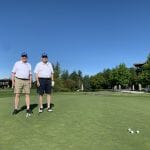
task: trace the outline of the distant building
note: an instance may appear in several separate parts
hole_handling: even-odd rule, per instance
[[[137,68],[142,68],[144,64],[147,64],[145,63],[137,63],[133,65]]]
[[[137,76],[141,71],[142,73],[142,68],[146,63],[147,62],[143,63],[139,63],[133,64],[136,69]]]
[[[6,88],[10,88],[12,85],[12,83],[11,79],[0,79],[0,88],[4,88],[2,89]]]

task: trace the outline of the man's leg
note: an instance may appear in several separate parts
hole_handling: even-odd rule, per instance
[[[20,94],[17,94],[16,92],[15,97],[15,106],[14,110],[12,114],[15,115],[19,112],[18,110],[19,98]]]
[[[39,79],[40,86],[38,87],[37,88],[37,92],[39,95],[39,113],[42,113],[43,111],[43,102],[44,88],[44,80],[43,79]]]
[[[30,108],[30,95],[29,94],[25,94],[26,108],[27,106],[26,113],[27,113],[26,117],[30,116],[31,114],[32,113],[33,113],[31,109]]]
[[[42,108],[43,110],[43,95],[39,95],[39,108]]]
[[[51,108],[50,107],[51,95],[49,94],[47,94],[47,108]]]
[[[15,106],[13,113],[11,114],[16,115],[18,112],[18,107],[20,94],[15,94],[15,104],[14,108]]]
[[[42,113],[43,111],[43,95],[39,95],[39,113]]]
[[[52,112],[53,111],[50,106],[51,99],[51,95],[49,94],[47,94],[47,110],[48,112]]]
[[[27,109],[27,110],[30,109],[30,98],[29,94],[25,94],[25,98]]]
[[[45,92],[47,95],[47,111],[50,112],[53,110],[50,108],[51,96],[51,80],[49,80],[51,79],[47,80],[45,87]]]
[[[25,93],[25,98],[26,106],[26,110],[27,116],[31,114],[32,113],[33,113],[31,109],[30,108],[30,84],[29,80],[24,80],[23,83],[23,93]]]
[[[15,108],[17,111],[18,107],[20,94],[15,94]]]
[[[14,115],[18,113],[18,106],[19,102],[20,94],[22,90],[22,83],[19,79],[15,78],[15,85],[14,92],[15,96],[15,100],[14,104],[15,102],[14,106],[15,104],[14,108],[15,106],[13,113],[12,114]]]

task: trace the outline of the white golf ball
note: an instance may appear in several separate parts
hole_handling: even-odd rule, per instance
[[[30,117],[32,115],[28,113],[26,114],[26,118]]]
[[[128,128],[129,133],[131,130],[131,128]]]
[[[129,132],[132,134],[135,132],[132,130]]]
[[[136,133],[139,134],[139,130],[137,130]]]

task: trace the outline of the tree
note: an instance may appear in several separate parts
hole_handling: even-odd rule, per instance
[[[131,88],[133,85],[138,88],[138,77],[136,73],[136,69],[135,68],[131,68],[129,69],[130,75],[129,84]]]
[[[59,63],[57,61],[56,65],[53,65],[54,71],[54,75],[55,79],[59,79],[61,74],[61,68]]]
[[[64,87],[67,89],[70,89],[67,91],[76,91],[77,90],[76,83],[75,81],[71,79],[67,79],[64,83]]]
[[[78,87],[80,90],[83,83],[83,79],[81,70],[78,70]]]
[[[110,82],[112,87],[119,84],[118,78],[119,78],[118,72],[117,69],[118,68],[114,68],[114,70],[113,68],[110,74]]]
[[[141,74],[139,76],[139,80],[145,88],[146,85],[150,85],[150,61],[146,61],[148,62],[143,66],[143,70]]]
[[[61,75],[61,79],[64,81],[68,79],[69,79],[69,74],[68,70],[64,70]]]
[[[61,73],[61,68],[59,63],[57,61],[56,65],[53,65],[54,71],[54,77],[55,83],[54,90],[56,91],[60,91],[62,89],[63,85],[60,77]]]
[[[87,75],[83,77],[83,81],[84,91],[91,91],[90,79],[91,78]]]
[[[69,79],[73,80],[75,85],[74,84],[75,89],[73,90],[77,90],[81,89],[82,81],[82,72],[79,70],[78,72],[74,71],[70,74]]]
[[[150,62],[150,54],[149,52],[147,59],[147,63]]]
[[[104,85],[105,80],[102,74],[100,73],[96,74],[95,76],[91,76],[90,80],[91,88],[94,90],[102,89],[103,87],[103,83]]]
[[[103,79],[104,77],[104,82],[102,86],[103,86],[104,90],[105,89],[111,88],[111,84],[110,80],[111,70],[109,69],[104,69],[103,74],[102,72]]]
[[[62,92],[63,91],[67,91],[65,92],[70,91],[71,91],[72,87],[73,89],[73,84],[72,86],[73,82],[72,84],[69,78],[69,74],[68,70],[64,70],[61,75],[61,80],[63,84]]]
[[[111,84],[114,86],[115,85],[121,85],[123,87],[127,87],[129,83],[131,74],[130,74],[129,70],[126,66],[125,64],[121,64],[118,66],[114,69],[113,69],[111,74],[110,77]]]

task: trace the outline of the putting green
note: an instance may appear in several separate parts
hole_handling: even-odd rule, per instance
[[[11,115],[12,109],[12,99],[11,94],[7,94],[3,95],[0,99],[0,133],[1,137],[0,144],[0,150],[35,150],[39,149],[46,150],[150,150],[150,132],[149,128],[150,124],[150,95],[148,94],[139,95],[131,94],[124,94],[108,92],[88,93],[60,93],[54,94],[53,99],[53,103],[55,104],[54,111],[49,113],[45,110],[42,114],[38,115],[37,97],[34,93],[31,97],[31,102],[34,109],[33,110],[34,114],[30,118],[26,118],[25,109],[18,114],[14,116]],[[141,132],[138,134],[131,134],[127,131],[129,127],[134,130],[138,130]],[[20,102],[20,106],[23,106],[25,104],[23,96]]]

